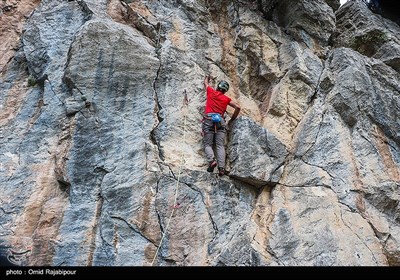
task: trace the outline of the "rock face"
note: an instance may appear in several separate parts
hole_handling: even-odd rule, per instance
[[[2,263],[22,265],[79,266],[281,266],[400,266],[400,26],[370,11],[362,0],[353,0],[340,7],[337,0],[265,1],[161,1],[74,1],[56,0],[26,1],[6,1],[1,2],[0,121],[0,252]],[[228,81],[232,88],[226,93],[242,107],[239,118],[230,126],[226,140],[228,177],[207,173],[200,131],[205,98],[202,80],[206,74]]]

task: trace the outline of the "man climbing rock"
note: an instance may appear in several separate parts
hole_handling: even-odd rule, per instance
[[[226,135],[226,129],[225,114],[228,105],[234,108],[234,112],[227,125],[229,126],[231,122],[236,119],[240,111],[240,106],[236,103],[232,101],[230,97],[226,96],[225,93],[229,90],[229,86],[228,82],[221,80],[218,84],[216,89],[210,86],[210,77],[209,75],[204,78],[204,85],[206,92],[206,99],[205,112],[203,120],[202,128],[204,149],[208,163],[207,172],[213,172],[215,167],[218,165],[218,172],[220,176],[225,175],[225,150],[224,143]],[[215,158],[214,146],[215,144],[216,156]]]

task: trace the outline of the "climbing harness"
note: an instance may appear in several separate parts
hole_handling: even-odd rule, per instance
[[[214,129],[215,134],[219,128],[220,129],[222,125],[222,118],[221,114],[217,113],[209,113],[204,116],[204,119],[208,119],[212,121]]]
[[[167,224],[163,233],[159,244],[157,247],[157,249],[151,264],[152,267],[154,263],[158,255],[158,253],[162,245],[164,239],[168,231],[170,224],[170,223],[175,212],[178,209],[182,206],[177,202],[180,179],[184,162],[184,150],[182,149],[180,162],[175,189],[175,193],[174,200],[171,212],[167,222]],[[186,135],[187,109],[189,101],[187,95],[186,90],[184,90],[183,110],[183,142],[184,144],[186,139]]]

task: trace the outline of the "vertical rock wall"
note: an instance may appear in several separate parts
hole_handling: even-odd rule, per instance
[[[361,0],[350,1],[339,8],[339,1],[203,1],[120,1],[8,0],[2,2],[1,30],[0,93],[0,254],[16,265],[87,266],[251,266],[287,265],[300,266],[383,266],[400,264],[400,220],[399,216],[400,154],[399,122],[400,96],[399,58],[400,26],[370,11]],[[206,73],[214,76],[213,84],[224,78],[231,86],[228,95],[242,106],[240,116],[230,128],[226,142],[228,177],[207,173],[201,138],[201,121],[205,98],[202,81]]]

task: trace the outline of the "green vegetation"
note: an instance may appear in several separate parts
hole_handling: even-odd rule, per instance
[[[389,39],[386,33],[380,30],[379,30],[374,29],[367,33],[360,36],[355,37],[351,40],[350,45],[351,48],[369,57],[375,54],[375,53],[383,44],[389,40]]]
[[[37,82],[35,78],[31,75],[28,77],[28,79],[27,83],[28,87],[30,87],[35,86]]]

